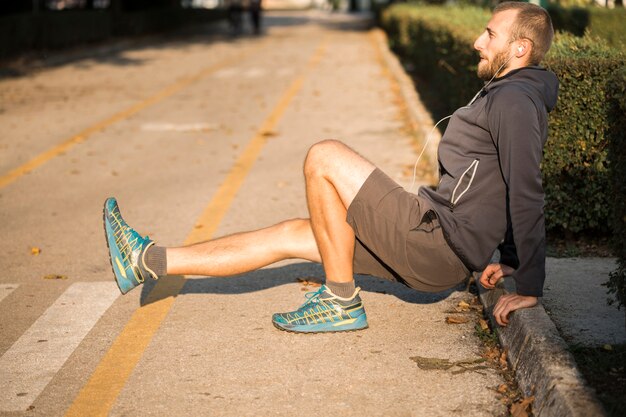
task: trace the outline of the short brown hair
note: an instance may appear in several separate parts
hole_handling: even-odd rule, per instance
[[[551,45],[554,34],[551,18],[545,9],[537,5],[531,3],[511,1],[507,1],[497,5],[494,9],[493,14],[507,10],[515,10],[518,12],[515,22],[511,28],[511,35],[509,41],[513,42],[520,39],[527,39],[531,41],[533,45],[532,51],[530,57],[530,64],[537,65],[541,62]]]

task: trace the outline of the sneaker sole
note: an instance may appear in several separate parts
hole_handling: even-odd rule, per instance
[[[118,277],[118,273],[115,268],[111,254],[111,248],[109,244],[109,233],[107,229],[106,206],[103,210],[103,224],[105,239],[107,246],[107,251],[109,258],[110,265],[114,276],[116,284],[121,293],[124,294],[128,293],[133,287],[129,289],[124,290],[120,284],[120,278]]]
[[[352,332],[366,329],[369,327],[367,321],[366,316],[362,315],[356,319],[353,323],[350,323],[342,327],[334,327],[330,324],[326,323],[315,325],[304,325],[289,327],[283,327],[280,323],[272,322],[277,329],[287,332],[294,333],[305,333],[310,334],[323,333]]]

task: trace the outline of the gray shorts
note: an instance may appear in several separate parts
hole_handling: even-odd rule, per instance
[[[354,273],[372,275],[399,282],[420,291],[437,292],[453,287],[469,277],[469,271],[446,242],[438,219],[427,200],[406,191],[380,170],[375,169],[359,191],[348,209],[347,220],[356,234],[356,240],[354,260]]]

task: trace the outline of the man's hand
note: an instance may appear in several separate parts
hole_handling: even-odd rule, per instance
[[[519,295],[515,293],[503,294],[498,300],[494,308],[493,315],[499,325],[505,326],[509,323],[508,314],[518,309],[526,308],[535,306],[537,303],[537,297]]]
[[[506,265],[502,264],[489,264],[483,272],[479,280],[482,286],[488,289],[493,289],[498,281],[505,276],[511,275],[514,271],[514,269]]]
[[[508,317],[510,313],[518,309],[532,307],[537,304],[537,297],[531,296],[523,296],[515,293],[503,295],[499,298],[494,308],[493,315],[499,325],[504,326],[508,324]],[[515,269],[503,264],[489,264],[483,272],[479,280],[482,286],[488,289],[493,289],[498,281],[504,277],[512,275]]]

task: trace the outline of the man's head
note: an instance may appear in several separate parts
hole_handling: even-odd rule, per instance
[[[511,70],[525,66],[539,64],[550,47],[554,33],[550,17],[546,10],[531,3],[517,2],[505,2],[498,5],[494,10],[493,15],[484,31],[477,39],[474,44],[474,48],[479,51],[481,59],[478,66],[478,76],[483,79],[490,79],[497,74],[504,75]]]

